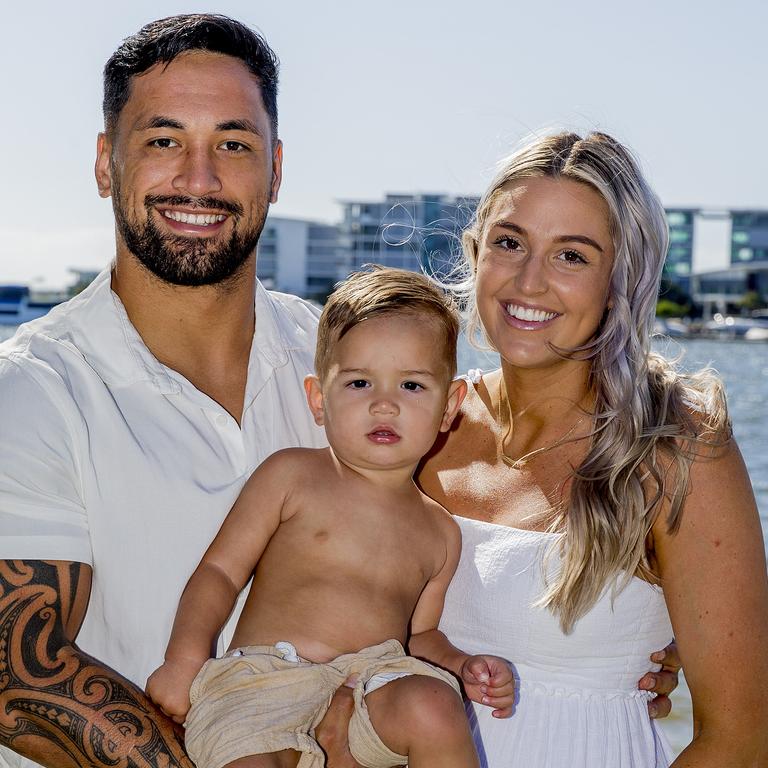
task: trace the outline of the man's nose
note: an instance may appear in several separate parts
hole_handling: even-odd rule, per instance
[[[217,170],[215,159],[207,148],[201,147],[188,147],[181,161],[181,166],[173,182],[174,189],[192,196],[199,197],[222,191],[222,185]]]

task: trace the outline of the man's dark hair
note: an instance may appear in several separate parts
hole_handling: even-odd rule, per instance
[[[105,65],[103,111],[106,131],[110,133],[114,130],[120,113],[129,98],[132,77],[143,73],[159,62],[168,64],[183,52],[201,50],[228,55],[241,60],[259,81],[263,103],[270,119],[273,142],[277,137],[277,95],[279,60],[262,36],[243,24],[224,15],[212,14],[184,14],[153,21],[143,27],[135,34],[125,39]]]

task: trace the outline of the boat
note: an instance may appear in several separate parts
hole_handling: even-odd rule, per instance
[[[748,329],[747,330],[744,336],[745,340],[750,341],[768,341],[768,327],[759,326],[755,326]]]
[[[672,338],[684,338],[690,336],[690,329],[688,323],[678,318],[661,318],[657,317],[654,324],[653,333],[654,336],[664,336]]]
[[[22,285],[0,285],[0,325],[17,325],[41,317],[67,297],[57,295],[39,296],[33,295],[28,286]]]
[[[702,330],[704,335],[716,338],[739,338],[757,341],[768,340],[768,319],[756,317],[724,316],[718,313],[714,315],[713,319],[705,323]]]

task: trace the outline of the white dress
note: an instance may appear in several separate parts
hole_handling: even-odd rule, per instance
[[[588,614],[578,621],[572,633],[565,636],[552,612],[533,606],[543,590],[542,556],[558,534],[527,531],[455,516],[463,535],[462,558],[450,586],[440,627],[454,644],[468,653],[488,653],[504,657],[513,664],[517,684],[515,709],[510,719],[494,719],[488,706],[467,704],[482,768],[661,768],[670,765],[672,754],[667,741],[647,712],[648,694],[637,690],[637,682],[644,673],[659,666],[651,663],[648,655],[666,646],[673,636],[661,589],[634,577],[612,602],[609,589]]]

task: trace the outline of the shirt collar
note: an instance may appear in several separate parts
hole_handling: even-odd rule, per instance
[[[131,322],[120,299],[111,289],[111,271],[108,267],[98,275],[88,288],[68,303],[67,311],[75,345],[104,381],[111,386],[128,386],[142,381],[151,383],[163,394],[178,394],[181,389],[180,383],[171,376],[167,368],[152,354]],[[255,303],[256,322],[251,354],[251,361],[256,356],[263,357],[271,367],[276,368],[286,364],[291,350],[306,347],[307,332],[285,307],[278,294],[270,294],[257,279]]]

